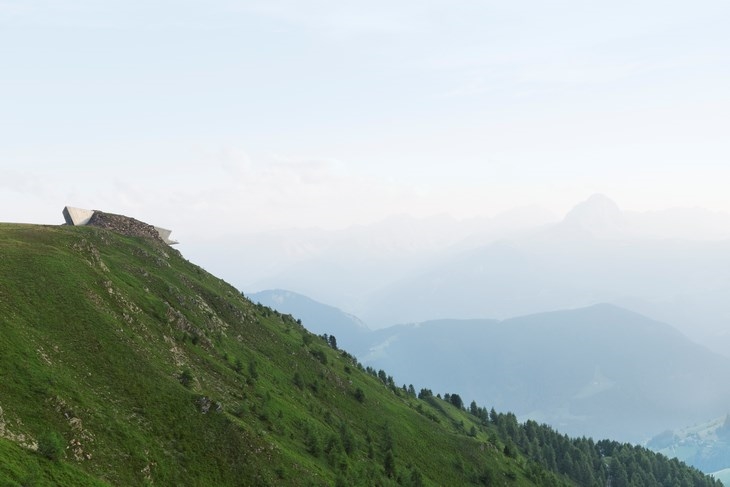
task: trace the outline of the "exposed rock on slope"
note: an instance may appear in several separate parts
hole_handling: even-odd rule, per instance
[[[62,212],[65,221],[67,225],[78,226],[85,226],[90,225],[105,229],[109,229],[123,235],[148,238],[155,240],[161,240],[164,244],[173,245],[178,243],[170,238],[171,230],[160,227],[147,224],[126,216],[114,214],[105,213],[98,210],[89,210],[75,207],[65,206]]]
[[[128,236],[149,238],[164,243],[157,229],[152,225],[148,224],[127,216],[107,213],[95,209],[94,213],[88,223],[88,225],[113,231],[120,234]]]

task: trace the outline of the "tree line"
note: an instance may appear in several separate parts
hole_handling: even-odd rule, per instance
[[[507,457],[516,458],[521,455],[527,463],[526,469],[539,485],[566,485],[561,476],[583,487],[722,487],[722,482],[674,458],[670,458],[640,446],[604,439],[597,441],[587,437],[572,438],[558,432],[548,425],[531,420],[520,423],[513,412],[502,413],[480,406],[473,400],[467,408],[461,396],[457,393],[435,394],[425,387],[417,393],[413,385],[398,387],[392,376],[381,370],[363,366],[351,355],[341,351],[356,366],[376,378],[397,395],[435,404],[437,399],[469,413],[481,431],[487,434],[493,444],[500,446]],[[335,336],[323,335],[324,340],[333,348],[337,349]],[[477,426],[473,426],[463,434],[477,436]],[[484,480],[486,486],[490,483],[487,475]],[[730,430],[730,418],[726,425]]]

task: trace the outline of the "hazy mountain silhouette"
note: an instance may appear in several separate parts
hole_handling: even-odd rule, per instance
[[[717,472],[723,470],[730,469],[730,413],[712,420],[673,430],[667,430],[655,436],[647,443],[648,447],[671,458],[675,457],[706,472]]]
[[[622,212],[609,198],[597,195],[574,208],[561,222],[459,253],[390,284],[371,294],[366,306],[354,311],[374,328],[401,322],[425,321],[443,317],[467,319],[487,316],[498,318],[611,302],[672,324],[694,339],[725,353],[730,345],[730,338],[726,333],[726,318],[730,313],[730,266],[720,264],[730,261],[730,240],[709,240],[651,237],[663,225],[651,215]],[[697,217],[696,212],[676,212]],[[643,225],[643,221],[654,221],[654,225]],[[669,213],[660,213],[665,220]]]
[[[671,326],[612,305],[601,304],[579,309],[542,313],[500,321],[485,319],[462,320],[446,319],[400,325],[369,331],[353,316],[295,293],[278,290],[251,296],[280,311],[303,317],[304,323],[311,323],[314,332],[334,334],[367,365],[395,372],[400,379],[419,388],[426,385],[441,393],[458,390],[466,400],[475,399],[478,403],[515,411],[519,416],[546,422],[569,434],[599,437],[609,434],[625,441],[645,441],[660,431],[706,420],[724,413],[730,403],[730,393],[724,385],[730,378],[730,360],[694,343]]]
[[[416,387],[427,382],[443,393],[452,388],[481,403],[514,411],[523,417],[546,422],[570,434],[600,437],[609,434],[626,441],[642,441],[665,429],[708,419],[726,413],[730,403],[730,391],[726,386],[730,378],[730,360],[692,342],[670,326],[611,305],[602,304],[580,309],[545,313],[504,320],[441,320],[409,325],[401,325],[375,331],[371,343],[359,351],[365,364],[394,371],[401,379],[412,381]]]
[[[303,325],[310,331],[320,335],[324,334],[335,335],[339,346],[349,350],[360,345],[363,341],[364,335],[370,331],[360,319],[337,308],[320,303],[303,295],[290,291],[277,289],[263,291],[246,296],[251,300],[273,308],[283,313],[290,314],[301,320]]]
[[[389,284],[417,274],[462,252],[507,236],[513,236],[559,219],[543,209],[532,206],[508,211],[490,218],[484,217],[459,220],[446,215],[420,218],[404,215],[394,216],[373,224],[355,226],[341,230],[303,229],[288,229],[241,235],[226,235],[215,240],[216,253],[212,254],[206,250],[213,243],[208,241],[204,248],[186,244],[186,253],[205,262],[205,267],[225,277],[247,293],[267,289],[289,289],[358,314],[368,306],[368,297]]]
[[[290,289],[357,315],[374,329],[398,323],[447,318],[501,318],[610,302],[676,326],[685,334],[720,353],[730,353],[730,335],[726,331],[730,307],[730,266],[722,264],[730,261],[730,215],[696,208],[679,208],[646,212],[625,211],[605,195],[594,195],[576,206],[559,222],[536,208],[523,208],[490,218],[459,220],[445,216],[427,218],[393,217],[378,223],[334,231],[310,229],[281,231],[227,238],[209,266],[248,292],[264,289]]]
[[[625,235],[628,231],[628,221],[626,217],[614,201],[601,194],[596,194],[573,208],[555,228],[565,233],[576,232],[572,237],[586,236],[597,238],[616,238]]]

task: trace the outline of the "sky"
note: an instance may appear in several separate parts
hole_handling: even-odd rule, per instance
[[[730,3],[723,1],[595,1],[348,0],[185,1],[0,0],[0,221],[60,224],[63,205],[123,213],[176,231],[173,236],[183,241],[200,235],[294,227],[338,228],[377,221],[393,214],[489,216],[520,206],[539,205],[560,215],[595,192],[607,194],[623,208],[641,211],[680,206],[730,211],[730,93]]]

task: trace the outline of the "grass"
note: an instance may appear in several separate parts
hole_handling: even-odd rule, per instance
[[[57,227],[4,224],[0,226],[0,314],[3,320],[0,338],[0,401],[8,431],[34,442],[51,432],[64,443],[59,458],[53,461],[15,442],[2,440],[2,482],[22,484],[23,476],[32,475],[63,485],[175,485],[331,485],[338,481],[351,485],[388,485],[418,477],[427,485],[468,485],[478,466],[488,465],[516,476],[518,485],[528,484],[518,468],[493,449],[478,448],[485,438],[472,438],[453,428],[450,420],[437,423],[414,410],[414,400],[394,393],[320,338],[312,336],[292,318],[250,303],[235,289],[182,258],[174,249],[141,239],[125,237],[89,227]],[[389,448],[395,462],[395,474],[388,478],[383,464]],[[426,404],[433,416],[443,413]],[[187,385],[179,380],[185,371]]]
[[[292,317],[249,302],[236,289],[184,259],[177,251],[161,244],[88,227],[0,224],[0,447],[0,485],[217,485],[367,486],[412,485],[536,485],[529,479],[546,478],[546,485],[573,485],[567,478],[551,475],[535,476],[535,468],[520,453],[508,457],[494,427],[438,398],[420,400],[364,371],[350,355],[330,347],[326,341],[309,333]],[[36,451],[36,444],[54,437],[59,445]]]

